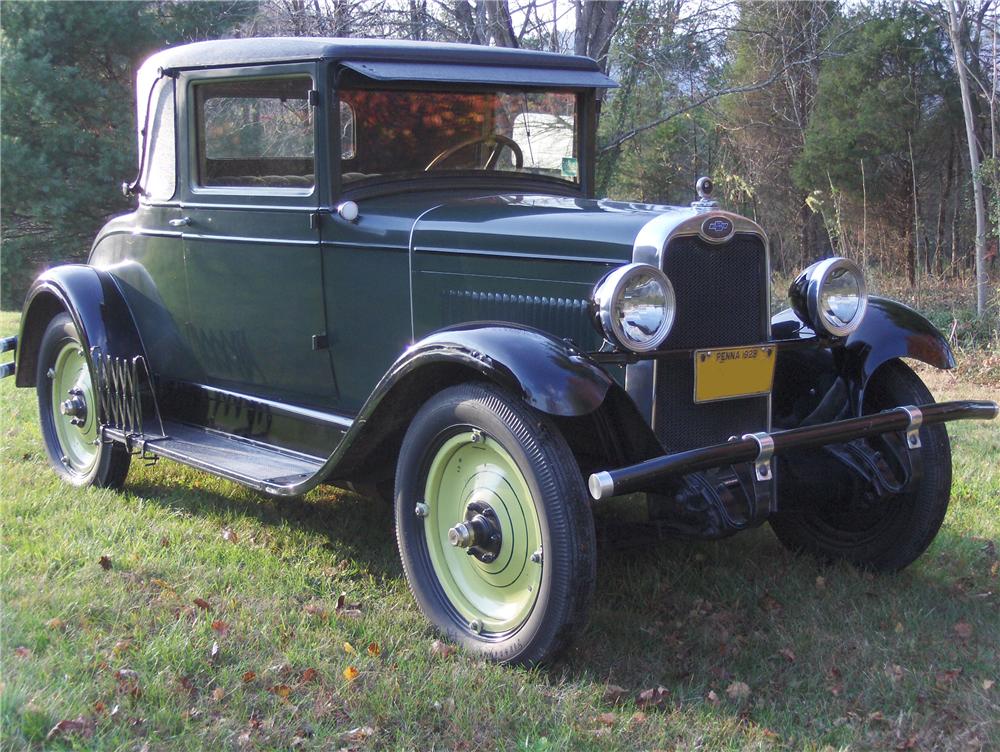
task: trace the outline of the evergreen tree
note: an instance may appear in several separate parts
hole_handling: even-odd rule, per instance
[[[96,232],[107,217],[128,207],[119,185],[133,176],[137,162],[134,77],[140,63],[156,50],[190,40],[219,37],[256,11],[256,2],[195,2],[7,2],[0,17],[0,51],[4,62],[0,127],[3,254],[3,307],[19,307],[26,285],[43,264],[84,257]]]

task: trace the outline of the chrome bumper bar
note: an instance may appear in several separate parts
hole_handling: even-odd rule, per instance
[[[991,420],[998,416],[998,404],[990,401],[955,401],[893,408],[884,412],[833,422],[769,433],[747,434],[724,443],[661,456],[618,469],[598,472],[591,475],[588,484],[591,496],[596,500],[633,492],[649,490],[668,477],[744,462],[754,463],[757,478],[764,481],[771,477],[771,457],[794,449],[811,448],[900,431],[905,432],[908,449],[920,448],[919,426],[966,419]]]

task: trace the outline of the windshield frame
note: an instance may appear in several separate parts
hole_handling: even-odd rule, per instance
[[[407,80],[394,81],[374,80],[360,75],[342,66],[337,66],[330,85],[328,103],[329,143],[329,171],[333,196],[364,196],[420,190],[460,189],[492,192],[528,192],[583,197],[593,197],[597,92],[592,88],[538,86],[534,87],[468,83],[444,83]],[[559,91],[576,95],[576,138],[579,179],[576,183],[562,179],[538,174],[499,171],[496,175],[487,175],[481,170],[450,170],[377,176],[343,183],[341,179],[341,146],[340,89],[419,91],[455,93],[482,93],[520,91],[530,92]]]

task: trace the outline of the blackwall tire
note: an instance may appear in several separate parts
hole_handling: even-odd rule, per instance
[[[65,481],[73,485],[121,489],[128,471],[131,457],[123,445],[102,443],[99,438],[97,395],[94,390],[94,380],[85,355],[81,338],[70,316],[63,312],[51,320],[42,336],[39,348],[36,383],[41,433],[50,464]],[[74,415],[64,415],[59,406],[68,399],[73,402]]]
[[[875,515],[856,515],[851,517],[835,510],[819,509],[776,515],[770,523],[779,540],[792,551],[811,553],[825,560],[844,560],[863,568],[887,572],[902,570],[918,558],[928,547],[940,529],[949,505],[952,467],[949,439],[944,424],[936,424],[920,428],[922,476],[913,491],[882,502],[885,506]],[[865,391],[864,413],[872,413],[896,406],[926,404],[935,400],[919,377],[903,361],[893,360],[880,367],[873,376]]]
[[[397,464],[395,502],[397,538],[403,566],[413,595],[424,614],[446,636],[474,654],[498,662],[531,666],[555,658],[585,621],[596,578],[594,525],[581,473],[563,437],[547,418],[493,385],[467,384],[443,390],[421,408],[406,433]],[[471,549],[449,540],[449,530],[465,520],[479,532]]]

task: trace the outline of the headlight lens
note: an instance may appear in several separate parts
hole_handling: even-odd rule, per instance
[[[606,276],[595,288],[593,299],[600,329],[608,339],[628,349],[638,352],[648,352],[659,347],[668,335],[673,323],[676,306],[673,288],[667,277],[656,267],[646,264],[631,264],[615,270]]]
[[[856,330],[861,323],[867,304],[867,292],[863,275],[858,265],[846,258],[836,257],[818,262],[809,267],[791,284],[790,295],[792,306],[799,318],[818,332],[824,331],[838,337],[847,336]]]

